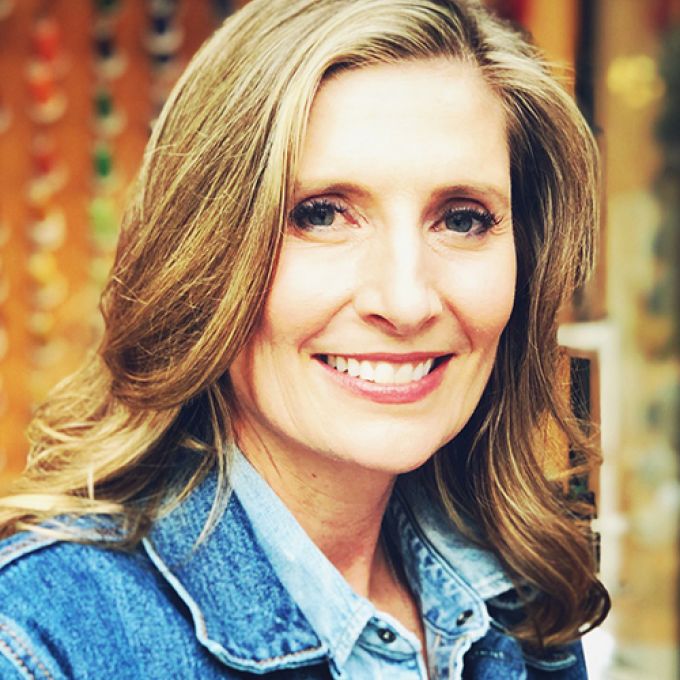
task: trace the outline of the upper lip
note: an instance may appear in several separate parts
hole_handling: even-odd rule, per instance
[[[424,352],[419,352],[398,353],[384,352],[362,353],[350,353],[334,352],[322,353],[326,356],[340,356],[346,358],[351,358],[360,361],[364,360],[369,361],[380,361],[396,363],[417,362],[449,356],[452,352]]]

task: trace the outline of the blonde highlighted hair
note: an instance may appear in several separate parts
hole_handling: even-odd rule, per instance
[[[502,101],[507,116],[518,271],[515,307],[499,346],[493,373],[477,410],[463,432],[418,472],[461,530],[472,521],[486,545],[496,552],[517,582],[531,585],[541,594],[528,605],[529,616],[514,633],[532,644],[551,644],[571,639],[603,619],[609,606],[606,592],[597,579],[587,527],[542,471],[534,433],[547,417],[555,421],[586,469],[597,461],[557,389],[557,311],[591,270],[598,215],[598,158],[590,131],[570,97],[553,78],[538,53],[519,34],[490,15],[478,2],[461,0],[255,0],[226,21],[196,55],[174,89],[156,125],[123,224],[114,267],[101,301],[106,330],[100,346],[79,372],[67,379],[38,411],[29,432],[32,443],[27,469],[11,494],[0,500],[0,525],[4,534],[37,525],[58,515],[98,513],[118,516],[126,534],[121,546],[132,546],[142,537],[166,500],[180,501],[209,470],[217,466],[224,491],[235,406],[228,369],[257,324],[275,267],[309,111],[320,82],[332,73],[376,63],[445,57],[472,63]]]

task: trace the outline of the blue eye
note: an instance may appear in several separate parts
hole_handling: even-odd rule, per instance
[[[497,223],[495,217],[490,213],[484,210],[469,208],[458,208],[448,210],[445,215],[443,221],[445,228],[449,231],[461,234],[482,234]]]
[[[343,213],[345,209],[326,200],[313,200],[302,203],[295,207],[291,213],[291,218],[295,226],[303,230],[321,227],[327,227],[332,226],[338,213]]]

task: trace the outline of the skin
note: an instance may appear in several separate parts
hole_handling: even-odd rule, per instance
[[[445,59],[372,66],[337,74],[323,83],[314,101],[298,170],[291,221],[260,327],[232,366],[231,375],[241,412],[235,428],[241,449],[296,516],[298,521],[354,589],[422,635],[421,622],[411,594],[389,571],[379,540],[381,520],[397,475],[419,467],[460,431],[472,413],[489,378],[499,339],[513,308],[516,268],[510,197],[510,165],[505,119],[501,102],[471,65]],[[405,386],[400,403],[385,403],[335,380],[337,374],[319,360],[319,355],[386,355],[394,363],[413,352],[450,359],[439,369],[437,385],[422,395]],[[486,230],[473,212],[494,218]]]

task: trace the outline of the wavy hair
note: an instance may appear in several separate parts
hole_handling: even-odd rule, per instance
[[[558,381],[557,312],[591,270],[598,215],[598,165],[593,137],[571,98],[555,80],[535,47],[472,0],[255,0],[230,18],[200,49],[176,85],[154,129],[135,188],[125,212],[114,266],[100,304],[106,327],[100,346],[79,371],[59,385],[37,413],[28,431],[32,446],[25,474],[0,502],[0,526],[4,534],[38,525],[59,515],[104,514],[118,517],[126,531],[123,546],[132,546],[142,537],[169,497],[179,503],[209,470],[217,467],[223,495],[228,477],[228,455],[236,406],[229,380],[229,367],[256,327],[276,264],[308,115],[318,86],[330,73],[372,64],[445,57],[473,64],[498,96],[505,109],[511,157],[512,203],[518,266],[515,307],[500,341],[495,366],[481,401],[465,429],[419,471],[455,524],[465,531],[471,520],[478,529],[477,538],[497,554],[517,583],[530,586],[541,594],[526,605],[530,616],[513,632],[529,644],[553,644],[571,639],[605,618],[609,596],[596,578],[593,552],[582,510],[567,503],[558,481],[546,479],[537,431],[551,418],[580,460],[579,471],[590,469],[598,457],[570,413]],[[219,517],[219,497],[209,523]]]

